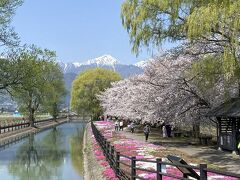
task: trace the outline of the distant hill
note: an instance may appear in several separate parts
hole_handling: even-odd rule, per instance
[[[65,86],[68,92],[67,96],[65,99],[65,105],[69,104],[70,100],[71,85],[73,80],[75,79],[77,75],[84,71],[88,69],[91,69],[99,67],[112,70],[118,72],[122,77],[123,78],[127,78],[133,75],[143,74],[143,68],[140,66],[144,63],[137,63],[136,65],[132,65],[120,64],[117,59],[113,57],[110,55],[103,55],[103,56],[93,59],[87,61],[83,63],[75,62],[70,63],[58,62],[64,74],[64,76]]]

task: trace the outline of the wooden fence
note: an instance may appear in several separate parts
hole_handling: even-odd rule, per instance
[[[22,141],[26,138],[27,138],[32,134],[36,134],[47,129],[52,127],[48,127],[48,128],[40,129],[39,130],[34,132],[30,132],[26,134],[16,136],[6,140],[2,141],[0,141],[0,151],[4,150],[8,148],[12,145],[16,144]],[[53,121],[52,117],[51,119],[40,120],[35,122],[34,124],[36,125],[42,123],[46,122],[46,123],[50,121]],[[21,129],[20,128],[29,127],[29,124],[28,122],[23,122],[22,123],[22,127],[20,125],[21,123],[17,123],[18,126],[20,126],[20,127],[17,128]],[[58,125],[61,124],[65,123],[65,121],[58,123]],[[66,116],[62,116],[64,117],[59,117],[62,118],[66,118]],[[25,124],[26,123],[28,126],[24,126]]]
[[[189,179],[189,170],[196,170],[200,172],[199,178],[195,178],[198,179],[203,180],[207,180],[208,174],[208,173],[212,173],[229,177],[232,177],[238,179],[240,178],[240,175],[232,173],[224,172],[207,168],[207,164],[201,164],[198,166],[183,165],[178,163],[171,163],[162,161],[162,159],[151,160],[143,159],[137,159],[136,157],[132,157],[126,156],[116,151],[116,150],[104,137],[99,131],[96,127],[92,121],[91,124],[92,130],[96,140],[99,144],[109,164],[116,174],[119,179],[126,180],[133,180],[137,179],[144,180],[147,178],[140,177],[137,175],[137,171],[141,170],[140,171],[148,173],[152,173],[156,174],[156,180],[162,180],[164,176],[165,177],[169,177],[175,179],[179,179],[184,180]],[[166,168],[166,165],[182,169],[182,172],[184,171],[184,168],[186,173],[182,173],[182,177],[181,176],[174,174],[170,174],[163,171],[162,168],[164,165]],[[156,166],[156,170],[152,170],[138,167],[136,165],[137,162],[142,162],[155,163]],[[122,157],[129,160],[129,163],[124,162],[120,160],[121,158]]]
[[[0,124],[0,134],[1,134],[12,131],[28,127],[30,126],[30,122],[25,120],[23,121],[22,121],[15,123],[10,124],[1,126]],[[34,125],[38,125],[42,123],[51,122],[49,121],[54,121],[54,119],[52,118],[48,118],[50,119],[46,119],[34,121]],[[66,118],[68,116],[62,116],[64,117],[59,117],[58,119],[62,118]]]

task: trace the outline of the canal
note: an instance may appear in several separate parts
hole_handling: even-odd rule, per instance
[[[30,134],[25,138],[18,142],[7,147],[1,147],[0,152],[0,179],[3,180],[79,180],[83,179],[83,156],[82,152],[83,142],[83,138],[85,123],[79,123],[66,123],[50,129],[45,130],[36,134]]]

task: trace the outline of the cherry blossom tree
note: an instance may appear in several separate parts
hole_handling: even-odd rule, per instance
[[[206,120],[205,114],[212,108],[216,107],[226,99],[226,97],[233,97],[237,92],[237,84],[232,84],[229,86],[225,86],[225,79],[223,74],[221,61],[213,60],[204,55],[206,59],[202,60],[202,48],[198,46],[185,47],[185,51],[181,48],[174,51],[170,51],[161,56],[155,58],[146,65],[144,74],[132,77],[112,84],[112,87],[108,89],[99,96],[100,102],[106,114],[122,117],[126,119],[141,119],[143,123],[145,121],[154,123],[159,120],[164,120],[165,122],[193,124],[194,127],[199,129],[199,122]],[[210,74],[206,74],[209,69]]]

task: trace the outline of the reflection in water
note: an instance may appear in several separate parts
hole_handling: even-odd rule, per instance
[[[34,179],[34,180],[43,179],[51,179],[51,175],[52,176],[60,177],[60,173],[59,168],[63,161],[64,153],[60,148],[62,144],[61,139],[62,135],[61,131],[54,128],[39,142],[34,141],[34,135],[32,134],[29,135],[28,142],[24,143],[17,151],[16,159],[11,161],[8,166],[10,174],[17,177],[21,180]]]
[[[58,126],[55,128],[47,130],[37,134],[31,134],[25,139],[23,141],[13,145],[1,151],[0,152],[0,179],[9,180],[78,180],[82,180],[83,170],[83,156],[82,152],[83,140],[83,136],[85,125],[84,123],[67,123]]]
[[[84,129],[83,127],[79,129],[77,129],[77,134],[72,136],[70,140],[70,155],[73,167],[77,171],[79,175],[83,176],[83,151],[82,153],[83,145],[83,141]]]

